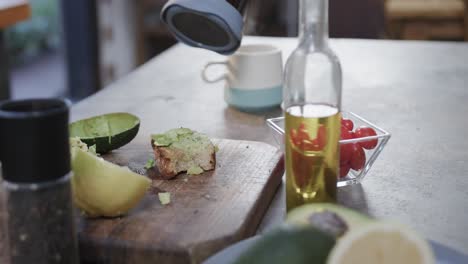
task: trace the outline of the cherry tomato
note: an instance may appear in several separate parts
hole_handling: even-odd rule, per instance
[[[352,144],[352,156],[350,159],[349,163],[352,169],[356,171],[360,170],[365,167],[364,166],[366,161],[366,157],[365,153],[363,149],[360,145],[356,144]]]
[[[293,128],[291,129],[290,130],[290,137],[293,138],[297,138],[297,130]]]
[[[305,140],[310,140],[309,135],[306,128],[304,123],[301,123],[299,126],[298,130],[297,135],[298,140],[302,141]]]
[[[295,129],[291,129],[290,132],[290,138],[293,144],[297,147],[301,146],[300,145],[300,142],[297,135],[297,130]]]
[[[353,154],[353,145],[356,143],[351,143],[347,144],[340,144],[340,164],[344,164],[349,163]]]
[[[340,167],[340,178],[342,178],[346,177],[350,170],[350,165],[348,164],[341,164]]]
[[[302,150],[307,151],[316,151],[320,150],[320,148],[316,140],[303,140]]]
[[[350,143],[348,144],[340,144],[340,164],[344,164],[349,162],[351,158],[353,151],[352,144],[354,143]],[[341,132],[340,139],[344,140],[348,139],[352,139],[352,132],[348,130],[348,128],[342,125],[341,128]]]
[[[342,125],[341,128],[341,130],[340,139],[346,140],[344,139],[351,139],[353,138],[353,134],[352,132],[348,130],[348,128]]]
[[[319,148],[319,150],[321,150],[326,146],[327,142],[327,134],[326,127],[321,124],[318,129],[317,134],[316,141]]]
[[[298,138],[302,140],[307,139],[309,139],[309,134],[308,136],[307,130],[299,128],[298,131]]]
[[[375,130],[369,127],[365,127],[363,126],[356,129],[356,131],[354,133],[356,138],[360,138],[372,136],[376,136],[377,134]],[[366,149],[373,149],[377,146],[378,142],[378,140],[377,139],[373,139],[371,140],[367,140],[359,143],[360,146]]]
[[[350,131],[352,131],[354,127],[354,123],[351,121],[353,120],[347,119],[342,118],[341,121],[342,126],[344,126]]]

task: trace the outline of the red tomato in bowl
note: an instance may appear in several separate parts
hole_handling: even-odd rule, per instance
[[[352,131],[354,127],[354,124],[352,120],[343,118],[341,120],[341,125],[346,127],[349,131]]]
[[[348,164],[341,164],[340,167],[340,178],[342,178],[346,177],[350,170],[350,165]]]
[[[297,139],[301,141],[304,140],[309,140],[309,136],[307,130],[304,128],[299,128],[297,131]]]
[[[327,140],[326,128],[322,125],[318,126],[316,138],[311,139],[309,132],[306,127],[305,123],[301,123],[297,129],[290,129],[290,138],[292,143],[298,148],[303,151],[318,151],[322,150],[326,146]]]
[[[366,161],[366,157],[365,153],[363,149],[360,145],[356,144],[351,144],[352,146],[352,155],[349,162],[351,168],[356,171],[363,169]]]
[[[341,139],[352,139],[353,137],[353,132],[351,131],[346,127],[342,125],[341,128],[340,140]]]
[[[362,126],[357,129],[356,130],[354,133],[355,138],[360,138],[372,136],[376,136],[377,134],[375,130],[373,128],[367,127]],[[376,139],[370,139],[372,140],[368,140],[360,142],[359,143],[360,146],[366,149],[373,149],[377,146],[378,142],[378,140]]]
[[[303,143],[302,150],[307,151],[316,151],[320,150],[320,149],[316,140],[303,140]]]
[[[348,143],[350,144],[340,144],[340,164],[344,164],[349,162],[353,153],[353,149],[352,147],[353,143]],[[340,139],[344,140],[353,138],[352,132],[348,130],[348,128],[344,126],[341,126],[341,134]]]
[[[318,146],[318,150],[321,150],[326,146],[327,142],[327,134],[326,127],[321,124],[320,124],[317,131],[317,136],[315,140]]]
[[[356,143],[350,143],[348,144],[340,144],[340,164],[345,164],[349,163],[352,157],[353,153],[353,145]]]
[[[300,147],[301,143],[299,139],[298,140],[297,131],[296,129],[291,129],[290,132],[290,138],[292,142],[296,147]]]

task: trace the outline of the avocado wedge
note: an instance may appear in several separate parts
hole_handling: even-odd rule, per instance
[[[88,145],[88,147],[96,145],[96,152],[102,154],[106,153],[115,149],[122,147],[134,139],[138,132],[140,124],[139,118],[129,113],[111,113],[109,114],[101,115],[81,120],[74,122],[69,125],[70,137],[76,137]]]
[[[74,201],[77,207],[81,209],[88,217],[113,217],[120,216],[125,214],[142,200],[151,184],[151,180],[144,176],[135,173],[131,171],[126,167],[120,167],[79,148],[72,149],[72,168],[74,174],[72,178],[71,183]]]

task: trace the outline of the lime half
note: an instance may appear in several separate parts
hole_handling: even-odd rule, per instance
[[[352,230],[339,240],[328,256],[328,264],[373,264],[377,263],[382,264],[408,263],[415,264],[430,264],[434,263],[434,256],[428,243],[409,228],[398,224],[387,222],[372,222]]]

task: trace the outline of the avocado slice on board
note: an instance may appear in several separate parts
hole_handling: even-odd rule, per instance
[[[143,198],[151,184],[151,180],[144,176],[135,173],[131,171],[126,167],[121,167],[105,160],[81,149],[76,148],[72,150],[72,168],[74,174],[71,181],[74,201],[78,208],[85,212],[88,217],[114,217],[123,215],[138,204]]]
[[[101,115],[77,121],[70,124],[69,127],[70,137],[77,137],[89,147],[96,145],[96,152],[102,154],[103,154],[121,147],[127,144],[134,139],[138,132],[140,125],[140,121],[138,117],[128,113],[111,113],[109,114]]]

